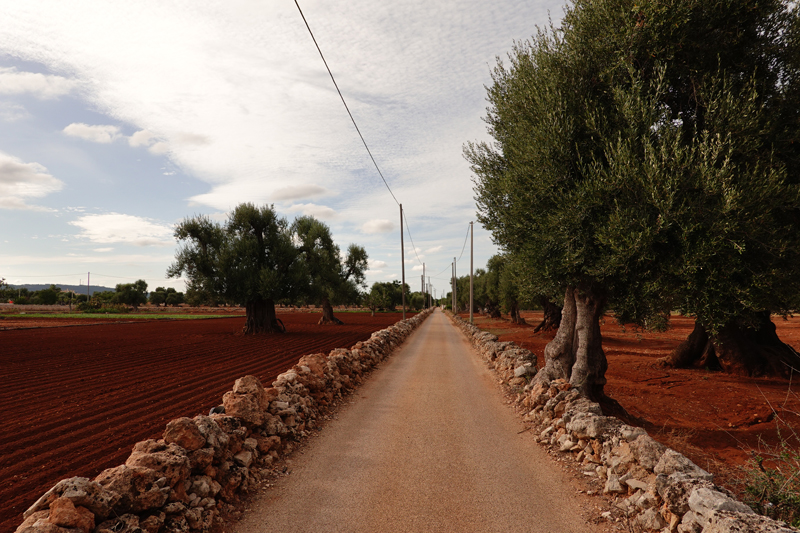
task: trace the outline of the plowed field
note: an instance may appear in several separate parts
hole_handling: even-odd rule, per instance
[[[93,477],[104,469],[123,463],[136,441],[160,437],[167,422],[173,418],[207,413],[238,378],[248,374],[256,375],[267,385],[296,362],[300,356],[350,346],[402,318],[399,313],[370,316],[366,313],[339,314],[345,326],[318,326],[319,313],[280,314],[288,329],[285,335],[241,336],[244,318],[160,321],[0,331],[0,411],[3,419],[0,440],[0,531],[13,531],[22,520],[21,513],[58,480],[74,476]]]

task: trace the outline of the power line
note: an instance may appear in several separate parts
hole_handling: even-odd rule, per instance
[[[375,167],[389,192],[399,206],[399,202],[393,193],[377,164],[349,108],[327,63],[319,45],[301,9],[297,0],[294,1],[315,45],[321,57],[344,106]]]
[[[465,249],[466,243],[469,236],[469,233],[470,229],[468,224],[468,226],[467,233],[465,237],[464,246],[463,244],[461,253],[456,261],[456,262],[460,261],[461,258]]]
[[[408,222],[404,211],[403,216],[403,218],[405,222],[406,229],[408,232],[409,238],[411,242],[412,246],[412,248],[419,263],[421,266],[422,262],[417,253],[410,230]]]

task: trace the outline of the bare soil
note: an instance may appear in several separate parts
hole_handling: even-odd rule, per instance
[[[44,327],[0,330],[0,364],[3,380],[0,399],[3,422],[0,434],[0,531],[13,531],[22,520],[22,513],[42,494],[59,480],[74,476],[94,477],[104,469],[123,463],[136,442],[149,438],[160,438],[166,423],[173,418],[202,414],[218,404],[237,378],[252,373],[268,384],[305,354],[329,351],[338,347],[349,347],[403,318],[401,314],[340,313],[344,326],[317,326],[318,313],[281,313],[288,332],[281,335],[240,336],[245,318],[141,321],[69,327]]]
[[[777,444],[783,437],[794,445],[800,444],[793,434],[800,429],[800,384],[793,384],[792,379],[735,376],[700,368],[688,369],[664,369],[658,362],[690,334],[694,325],[693,319],[678,316],[672,318],[670,330],[659,333],[642,331],[630,326],[621,326],[609,315],[602,323],[603,346],[608,362],[606,393],[618,401],[631,416],[626,422],[644,427],[652,437],[686,455],[703,468],[715,474],[716,481],[737,493],[741,493],[742,468],[754,452]],[[542,319],[542,312],[522,312],[529,325],[518,326],[505,319],[493,319],[475,316],[475,325],[499,336],[500,341],[512,341],[536,353],[539,365],[544,363],[544,346],[552,339],[555,332],[533,334],[533,329]],[[786,319],[774,318],[780,339],[800,350],[800,317]]]

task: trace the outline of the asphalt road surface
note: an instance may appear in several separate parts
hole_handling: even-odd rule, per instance
[[[300,454],[295,454],[290,475],[253,501],[241,521],[233,526],[234,533],[299,532],[514,532],[580,533],[600,530],[584,522],[575,489],[528,433],[519,433],[524,426],[505,404],[494,379],[462,335],[438,309],[421,325],[394,355],[384,362],[350,398],[348,404]]]

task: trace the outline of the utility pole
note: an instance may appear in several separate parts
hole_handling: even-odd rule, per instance
[[[470,309],[470,321],[471,325],[474,321],[473,314],[473,222],[470,222],[470,243],[471,247],[470,254]]]
[[[402,295],[403,321],[406,317],[405,286],[405,281],[404,258],[404,236],[403,215],[402,204],[398,204],[400,205],[400,215],[401,237],[401,261],[402,281],[402,285],[401,289]]]
[[[457,296],[457,260],[454,256],[453,268],[454,272],[454,310],[457,315],[457,307],[458,303]]]
[[[451,263],[451,310],[455,311],[455,300],[454,298],[455,294],[454,290],[455,284],[455,262]]]
[[[423,271],[421,283],[421,288],[423,300],[423,308],[426,308],[427,299],[425,295],[425,264],[423,261]]]
[[[430,277],[428,277],[428,281],[427,290],[429,307],[433,307],[433,303],[431,294],[432,288],[432,284],[430,280]]]

